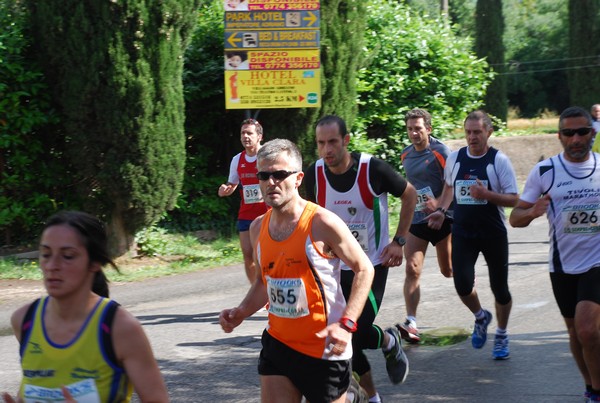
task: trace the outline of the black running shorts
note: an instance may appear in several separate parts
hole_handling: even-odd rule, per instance
[[[265,330],[262,336],[262,350],[260,354],[258,366],[258,373],[263,376],[278,375],[287,377],[298,389],[303,396],[311,403],[329,402],[337,399],[345,393],[349,386],[351,373],[349,360],[343,360],[335,361],[319,359],[299,353],[273,337]]]
[[[578,274],[554,273],[550,273],[550,277],[554,295],[562,316],[565,318],[574,318],[576,305],[581,301],[588,300],[600,304],[600,267],[594,267],[584,273]]]

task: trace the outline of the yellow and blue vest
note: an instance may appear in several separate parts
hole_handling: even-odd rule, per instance
[[[64,401],[60,387],[64,385],[78,402],[130,402],[133,388],[123,368],[117,364],[112,346],[111,325],[118,303],[105,298],[99,300],[75,337],[66,344],[56,344],[48,337],[43,319],[50,297],[45,297],[34,302],[26,315],[22,325],[21,350],[21,363],[23,377],[19,394],[26,403],[44,401]]]

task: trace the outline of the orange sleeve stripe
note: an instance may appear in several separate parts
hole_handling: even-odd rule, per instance
[[[438,152],[434,150],[432,150],[432,152],[438,161],[442,168],[445,168],[446,162],[446,160],[444,156]]]

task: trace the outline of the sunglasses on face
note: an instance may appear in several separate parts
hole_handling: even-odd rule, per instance
[[[584,136],[590,133],[592,129],[592,127],[580,127],[582,128],[570,129],[562,129],[558,132],[564,136],[568,137],[572,137],[576,134],[580,136]]]
[[[268,179],[272,176],[275,180],[279,181],[283,180],[287,178],[291,175],[298,172],[299,171],[295,171],[277,170],[279,171],[269,172],[261,171],[256,174],[257,178],[262,181],[270,180]]]

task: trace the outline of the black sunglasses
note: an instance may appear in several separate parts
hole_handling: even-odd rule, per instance
[[[287,178],[291,175],[298,172],[299,171],[295,171],[277,170],[279,171],[269,172],[262,171],[257,173],[256,175],[259,180],[265,181],[268,180],[272,176],[275,180],[279,181],[283,180]]]
[[[584,136],[590,133],[592,129],[592,127],[580,127],[582,128],[572,129],[562,129],[558,132],[563,135],[567,137],[571,137],[575,135],[576,134],[580,136]]]

